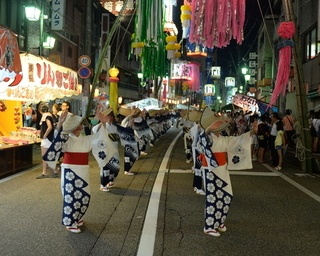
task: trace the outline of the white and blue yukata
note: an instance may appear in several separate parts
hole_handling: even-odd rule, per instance
[[[190,131],[194,124],[194,122],[192,122],[182,117],[178,120],[176,127],[183,130],[183,135],[184,145],[186,157],[187,162],[191,162],[192,158],[192,137]]]
[[[251,153],[251,148],[250,131],[240,136],[217,136],[211,132],[208,136],[203,132],[202,132],[199,139],[202,147],[202,152],[205,156],[207,165],[203,165],[205,182],[206,199],[205,210],[205,230],[211,230],[216,229],[224,224],[226,219],[233,196],[233,194],[229,172],[229,170],[233,170],[252,169]]]
[[[108,137],[107,144],[107,150],[110,161],[100,168],[100,184],[104,187],[110,182],[114,182],[115,178],[117,177],[120,170],[119,141],[120,141],[124,149],[124,171],[129,172],[138,157],[139,153],[137,143],[135,139],[134,132],[132,128],[128,127],[123,127],[117,124],[112,124],[106,123],[106,129]],[[92,128],[93,133],[95,133],[100,124],[98,124]]]
[[[99,166],[103,166],[111,159],[107,154],[107,142],[108,138],[107,133],[103,125],[101,125],[96,134],[85,136],[81,133],[78,137],[71,133],[66,136],[60,132],[46,153],[43,159],[54,165],[63,152],[63,162],[61,165],[61,188],[63,200],[62,224],[66,226],[76,226],[79,221],[83,218],[89,206],[91,196],[90,192],[89,175],[89,153],[91,150]]]

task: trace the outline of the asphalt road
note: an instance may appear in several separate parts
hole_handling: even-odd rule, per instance
[[[219,237],[213,237],[203,234],[204,196],[196,195],[192,187],[193,175],[190,164],[186,164],[180,131],[172,128],[153,147],[148,148],[148,155],[141,157],[134,165],[135,176],[126,176],[121,172],[111,192],[100,192],[99,187],[99,171],[94,159],[89,160],[92,167],[90,172],[91,202],[85,218],[85,223],[80,234],[71,234],[61,224],[62,202],[60,188],[60,179],[34,179],[40,172],[40,150],[34,149],[34,168],[0,180],[0,235],[1,255],[113,255],[146,255],[165,256],[182,255],[186,256],[223,255],[319,255],[320,247],[319,239],[320,231],[320,178],[317,174],[299,172],[299,161],[291,154],[286,154],[282,172],[275,172],[266,164],[253,163],[253,170],[231,171],[231,178],[234,196],[226,223],[228,230]]]

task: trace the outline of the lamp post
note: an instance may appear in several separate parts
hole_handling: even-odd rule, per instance
[[[244,88],[244,93],[248,92],[247,91],[247,83],[250,79],[250,75],[246,73],[248,73],[248,69],[247,66],[245,66],[241,68],[241,71],[244,76],[245,81]]]
[[[222,96],[217,96],[218,107],[218,111],[220,111],[220,107],[222,102],[221,97]]]
[[[137,75],[139,79],[138,92],[138,97],[140,100],[141,88],[142,90],[141,86],[142,88],[143,73],[139,72]]]
[[[46,38],[44,38],[44,30],[43,32],[44,26],[44,19],[46,19],[49,17],[46,15],[44,15],[44,5],[43,1],[40,1],[40,7],[31,5],[25,6],[25,12],[26,18],[30,21],[40,21],[39,32],[39,48],[38,46],[39,52],[39,56],[43,56],[43,48],[50,49],[54,48],[55,40],[56,39],[51,36],[46,34]]]

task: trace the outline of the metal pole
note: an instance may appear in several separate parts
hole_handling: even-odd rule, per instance
[[[312,164],[311,157],[312,159],[311,146],[311,137],[309,131],[309,125],[307,117],[308,115],[308,110],[304,82],[301,59],[298,35],[295,33],[293,40],[294,44],[293,51],[293,55],[295,72],[295,76],[297,80],[296,87],[297,111],[298,115],[297,118],[300,123],[302,127],[301,136],[302,143],[306,149],[305,156],[301,164],[302,171],[307,172],[312,172]],[[292,4],[292,0],[282,0],[283,7],[286,21],[293,22],[296,24],[295,20],[293,7]]]
[[[43,53],[43,44],[44,40],[43,35],[44,27],[43,29],[44,25],[44,5],[43,1],[40,1],[40,34],[39,38],[40,36],[39,49],[39,56],[41,57]]]

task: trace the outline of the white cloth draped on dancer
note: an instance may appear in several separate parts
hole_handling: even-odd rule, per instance
[[[104,166],[100,166],[100,181],[101,185],[105,187],[109,182],[113,182],[115,177],[117,177],[118,174],[120,169],[120,161],[118,145],[119,141],[119,138],[117,126],[113,124],[106,123],[106,129],[108,137],[107,140],[107,156],[108,161]],[[101,125],[100,123],[92,128],[92,132],[95,134]],[[95,149],[93,149],[93,154],[96,154]]]

